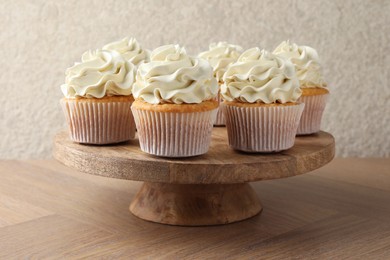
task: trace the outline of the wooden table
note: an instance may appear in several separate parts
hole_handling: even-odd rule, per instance
[[[181,227],[156,224],[139,219],[126,210],[131,198],[139,188],[140,183],[107,178],[78,173],[52,160],[46,161],[0,161],[0,259],[29,258],[69,258],[98,257],[115,258],[119,257],[136,258],[167,258],[172,259],[194,258],[198,259],[213,258],[241,258],[245,259],[262,258],[327,258],[337,259],[350,257],[364,259],[381,259],[390,258],[390,159],[336,159],[327,166],[308,174],[285,179],[259,182],[251,184],[262,199],[263,213],[248,220],[228,225],[205,227]]]

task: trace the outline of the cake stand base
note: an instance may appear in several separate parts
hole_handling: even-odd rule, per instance
[[[135,197],[130,206],[130,211],[136,216],[142,219],[154,222],[173,225],[192,226],[215,225],[231,223],[246,219],[254,216],[261,212],[262,207],[256,193],[248,183],[236,184],[174,184],[145,182]]]

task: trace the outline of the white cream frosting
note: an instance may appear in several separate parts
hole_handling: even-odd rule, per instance
[[[134,83],[135,71],[135,67],[132,63],[125,60],[123,58],[119,53],[111,51],[101,50],[97,50],[95,51],[87,51],[82,56],[82,60],[66,70],[66,79],[65,84],[61,85],[61,89],[65,97],[70,98],[82,97],[91,98],[101,98],[105,96],[126,95],[132,94],[132,87]]]
[[[135,83],[133,89],[133,94],[135,98],[140,98],[147,102],[152,104],[171,103],[179,104],[186,103],[198,103],[215,98],[218,92],[218,85],[214,77],[212,68],[206,60],[189,56],[184,49],[178,45],[167,45],[156,48],[151,54],[151,58],[150,62],[141,64],[138,70]]]
[[[125,59],[131,62],[136,65],[138,65],[142,62],[148,62],[150,53],[148,49],[143,49],[136,39],[134,38],[126,37],[121,40],[110,43],[104,46],[103,49],[104,50],[116,51],[120,53],[124,58]]]
[[[306,46],[299,46],[295,43],[291,43],[288,41],[284,41],[272,52],[281,57],[289,59],[295,66],[296,72],[302,88],[314,88],[316,87],[325,88],[326,84],[323,78],[322,69],[320,63],[318,54],[316,50],[310,47]]]
[[[213,68],[214,75],[219,82],[222,82],[223,76],[226,70],[227,66],[236,61],[243,51],[242,47],[237,45],[229,44],[225,42],[220,42],[216,43],[210,43],[209,50],[201,53],[198,56],[207,60]]]
[[[224,83],[221,87],[221,93],[224,99],[228,101],[234,101],[250,103],[277,103],[296,102],[302,93],[295,71],[294,66],[291,62],[259,48],[253,48],[246,51],[238,58],[237,62],[230,65],[224,75]]]

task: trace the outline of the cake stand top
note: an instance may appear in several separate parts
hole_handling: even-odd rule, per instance
[[[216,184],[239,183],[271,179],[283,178],[302,174],[319,168],[332,160],[335,152],[335,142],[332,135],[322,131],[314,135],[297,137],[293,148],[279,153],[265,154],[253,154],[234,151],[228,145],[226,128],[213,128],[212,139],[208,153],[200,156],[174,159],[157,157],[145,153],[140,150],[138,139],[121,144],[100,146],[92,145],[84,145],[72,142],[65,131],[59,133],[55,136],[53,153],[55,158],[64,164],[70,167],[86,173],[114,178],[152,182],[190,184]]]

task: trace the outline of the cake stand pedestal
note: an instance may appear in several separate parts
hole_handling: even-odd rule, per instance
[[[247,219],[261,212],[262,207],[256,193],[250,186],[249,182],[289,177],[309,172],[326,164],[333,159],[335,150],[335,141],[331,134],[323,132],[308,136],[297,137],[293,148],[279,153],[267,154],[251,154],[234,151],[228,145],[226,128],[213,128],[212,141],[208,153],[197,157],[172,159],[153,156],[142,152],[139,147],[138,140],[133,140],[122,144],[101,146],[77,144],[71,141],[65,131],[57,134],[54,140],[53,154],[57,160],[70,167],[85,173],[128,180],[143,181],[144,183],[130,205],[130,211],[138,217],[146,220],[165,224],[193,226],[225,224]]]

